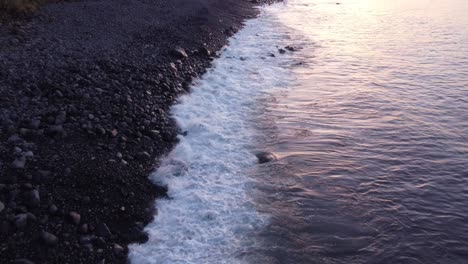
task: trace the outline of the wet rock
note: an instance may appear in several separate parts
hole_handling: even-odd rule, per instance
[[[106,238],[112,236],[112,234],[108,227],[105,223],[100,223],[97,227],[96,233],[100,236]]]
[[[120,254],[124,253],[125,249],[120,245],[116,243],[113,246],[113,250],[115,254]]]
[[[286,53],[286,50],[285,50],[281,48],[278,50],[280,54],[282,54]]]
[[[81,219],[81,215],[79,213],[75,212],[70,212],[69,215],[69,219],[73,224],[77,225],[79,224]]]
[[[174,48],[171,52],[171,54],[177,58],[181,59],[185,58],[189,57],[188,56],[184,49],[180,47],[178,47]]]
[[[54,234],[47,232],[43,231],[40,237],[42,241],[43,242],[48,246],[53,246],[57,244],[58,243],[58,239]]]
[[[277,158],[273,153],[269,152],[260,152],[255,154],[257,158],[259,163],[261,164],[270,162],[276,160]]]
[[[12,165],[11,163],[12,168],[19,169],[24,169],[26,164],[26,157],[22,156],[17,158],[12,162]]]
[[[211,52],[208,48],[204,47],[201,47],[198,51],[200,54],[205,56],[209,57],[211,56]]]

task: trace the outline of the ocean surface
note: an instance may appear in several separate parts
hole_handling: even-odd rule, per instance
[[[468,263],[468,0],[345,0],[339,1],[309,0],[289,0],[262,8],[260,17],[247,22],[245,28],[233,37],[210,71],[194,83],[192,93],[183,97],[173,108],[173,114],[181,128],[188,132],[151,177],[155,183],[167,186],[169,198],[156,201],[158,212],[153,223],[145,227],[151,237],[146,244],[130,246],[130,261],[137,264],[220,263],[253,263],[257,264],[296,263]],[[277,154],[278,160],[260,165],[254,155],[260,151],[269,151]]]

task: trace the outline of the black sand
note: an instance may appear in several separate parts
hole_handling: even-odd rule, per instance
[[[30,263],[23,259],[38,263],[125,263],[127,259],[127,247],[129,243],[144,242],[146,238],[142,228],[152,219],[154,198],[166,194],[164,189],[153,186],[148,177],[157,165],[157,160],[174,146],[179,131],[169,116],[169,109],[179,95],[186,92],[192,79],[202,74],[210,64],[213,56],[240,27],[245,19],[256,15],[255,4],[247,1],[229,0],[175,0],[171,1],[149,0],[104,0],[100,1],[80,1],[48,4],[29,20],[3,21],[0,30],[0,263]]]

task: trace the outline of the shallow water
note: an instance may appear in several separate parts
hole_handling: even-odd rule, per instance
[[[149,243],[131,246],[131,263],[468,263],[468,20],[468,4],[461,0],[438,1],[432,0],[391,1],[352,0],[337,2],[317,0],[290,0],[285,3],[263,8],[261,17],[252,21],[234,38],[210,71],[193,87],[193,92],[174,107],[173,112],[182,129],[189,132],[152,177],[154,181],[168,186],[170,199],[157,202],[159,213],[147,230],[150,234]],[[256,165],[255,151],[270,150],[278,155],[278,162]],[[279,55],[277,48],[291,45],[296,49]]]

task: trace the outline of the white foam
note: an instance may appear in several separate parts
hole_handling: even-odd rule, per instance
[[[169,199],[160,200],[156,202],[158,213],[152,223],[146,227],[150,240],[142,245],[131,244],[129,258],[132,263],[142,264],[157,263],[243,263],[240,254],[255,245],[255,232],[261,231],[269,219],[256,211],[255,206],[248,194],[248,186],[254,181],[245,173],[249,167],[256,166],[257,161],[252,151],[255,132],[252,116],[256,112],[257,100],[268,90],[284,86],[288,79],[288,71],[282,67],[288,55],[279,56],[277,45],[281,45],[284,38],[274,24],[276,20],[273,14],[267,10],[258,18],[247,22],[246,27],[230,40],[230,45],[223,52],[221,57],[215,61],[213,68],[194,85],[192,93],[181,98],[181,103],[173,107],[173,114],[179,125],[188,135],[180,138],[180,142],[162,163],[159,169],[150,178],[156,183],[168,186]],[[274,53],[277,57],[269,57],[268,53]]]

